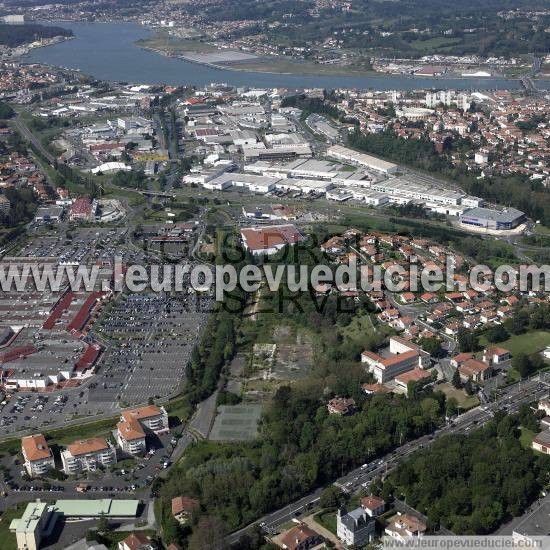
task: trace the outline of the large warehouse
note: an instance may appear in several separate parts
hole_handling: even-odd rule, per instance
[[[479,207],[465,210],[460,216],[460,223],[466,225],[495,230],[508,230],[513,229],[525,222],[526,218],[525,214],[517,209],[511,208],[501,210]]]

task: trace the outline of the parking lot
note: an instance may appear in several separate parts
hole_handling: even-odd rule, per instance
[[[113,405],[108,406],[102,403],[89,403],[88,398],[89,391],[87,387],[72,388],[63,392],[40,393],[32,392],[18,392],[9,401],[5,400],[0,407],[0,431],[3,435],[14,434],[21,432],[44,430],[49,427],[80,418],[98,415],[113,409]]]
[[[211,305],[210,301],[189,293],[174,297],[164,294],[149,293],[125,296],[116,303],[107,319],[96,329],[98,334],[108,336],[114,344],[106,351],[103,365],[90,388],[90,402],[107,402],[118,401],[125,405],[144,403],[151,397],[165,397],[177,391],[185,377],[185,369],[194,345],[205,322]]]

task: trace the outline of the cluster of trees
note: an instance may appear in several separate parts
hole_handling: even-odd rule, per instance
[[[14,227],[20,224],[28,222],[33,219],[38,203],[37,198],[32,189],[28,188],[23,188],[19,189],[13,188],[6,188],[3,193],[10,202],[11,206],[9,213],[4,214],[0,211],[0,226]]]
[[[136,189],[147,189],[147,178],[143,170],[138,170],[136,171],[128,171],[130,172],[120,171],[115,173],[111,181],[114,185],[125,188]]]
[[[0,119],[5,120],[13,117],[15,113],[9,104],[5,102],[0,102]]]
[[[180,464],[172,470],[168,481],[160,490],[161,499],[167,504],[172,497],[183,494],[199,499],[204,514],[221,518],[226,526],[232,529],[249,522],[264,513],[281,506],[319,485],[330,482],[349,469],[385,453],[395,447],[431,431],[440,421],[445,399],[442,393],[417,400],[409,400],[403,397],[379,396],[362,399],[359,413],[348,417],[332,416],[327,412],[323,381],[312,378],[300,385],[284,386],[277,391],[261,420],[259,440],[247,444],[232,444],[216,445],[201,443],[191,447]]]
[[[455,435],[438,438],[428,449],[416,453],[387,478],[384,488],[386,492],[402,499],[427,516],[431,528],[445,527],[458,535],[491,533],[502,523],[513,516],[521,514],[538,495],[545,484],[550,468],[550,459],[543,455],[536,457],[530,449],[523,449],[519,439],[519,418],[499,412],[486,426],[468,435]],[[536,424],[531,411],[524,407],[521,415],[522,423]]]
[[[71,30],[53,26],[45,26],[38,24],[28,24],[18,25],[0,24],[0,44],[12,48],[41,39],[46,39],[58,36],[62,36],[69,37],[74,35]]]
[[[320,98],[309,98],[304,95],[296,95],[285,98],[281,103],[281,107],[293,107],[302,110],[302,115],[306,117],[313,113],[327,116],[334,119],[339,119],[341,114],[338,108],[334,105]]]

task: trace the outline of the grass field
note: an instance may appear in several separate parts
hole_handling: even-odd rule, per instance
[[[530,450],[532,441],[535,435],[535,433],[527,428],[521,427],[521,431],[520,442],[523,447]]]
[[[530,331],[520,335],[513,335],[507,340],[497,344],[500,347],[508,349],[513,356],[523,353],[526,354],[532,354],[540,351],[550,345],[550,331]],[[481,345],[486,346],[492,345],[482,336],[480,340]]]
[[[461,413],[476,406],[479,405],[479,401],[478,397],[474,395],[470,396],[466,395],[464,391],[456,388],[449,383],[445,383],[437,386],[437,389],[441,390],[449,398],[451,397],[455,398],[457,402],[461,409]]]
[[[15,535],[9,531],[9,526],[12,520],[21,517],[26,507],[26,503],[22,503],[13,508],[8,508],[0,518],[0,542],[1,540],[0,547],[4,550],[17,550],[17,543]]]
[[[329,512],[322,512],[314,516],[314,520],[322,526],[331,532],[336,535],[337,531],[337,526],[336,515],[334,511]]]

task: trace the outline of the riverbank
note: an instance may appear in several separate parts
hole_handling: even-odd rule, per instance
[[[294,75],[359,76],[378,76],[382,74],[373,70],[352,65],[348,66],[322,64],[306,60],[302,61],[273,56],[253,56],[249,59],[223,62],[213,62],[205,60],[197,59],[198,56],[219,53],[223,54],[223,51],[210,44],[190,39],[181,39],[157,33],[149,38],[136,41],[135,45],[140,48],[168,58],[183,59],[189,62],[216,69],[233,71],[256,72],[269,74]]]
[[[130,23],[94,23],[80,22],[63,24],[73,31],[75,39],[33,51],[27,58],[28,62],[75,70],[101,80],[142,84],[190,85],[203,86],[215,82],[223,82],[229,85],[262,88],[321,88],[330,89],[345,88],[387,90],[451,89],[472,91],[519,90],[523,87],[518,80],[491,78],[466,78],[399,76],[382,75],[375,73],[351,75],[322,74],[316,66],[314,74],[307,74],[304,66],[300,72],[269,72],[254,70],[249,61],[238,66],[215,63],[207,65],[182,58],[171,57],[140,47],[135,43],[151,37],[151,31],[141,25]],[[550,89],[550,81],[538,81],[537,86],[541,89]]]

